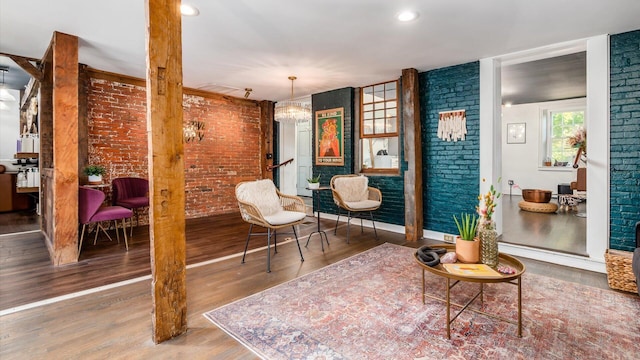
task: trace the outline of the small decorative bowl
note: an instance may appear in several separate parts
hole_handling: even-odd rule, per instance
[[[541,203],[548,203],[551,199],[551,191],[546,190],[532,189],[523,189],[522,192],[523,199],[528,202]]]

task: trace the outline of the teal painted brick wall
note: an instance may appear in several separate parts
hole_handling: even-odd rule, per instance
[[[354,94],[354,89],[349,87],[312,95],[312,111],[313,117],[312,140],[314,145],[312,151],[312,158],[314,162],[313,169],[313,173],[317,175],[321,175],[321,186],[329,186],[330,179],[335,175],[353,173],[353,124],[354,112],[353,108]],[[315,114],[317,111],[330,109],[344,107],[344,125],[343,129],[345,157],[344,166],[315,166],[316,145]],[[336,206],[332,199],[331,191],[320,191],[320,203],[319,207],[320,211],[327,213],[336,213]],[[318,210],[318,205],[314,200],[314,208]]]
[[[454,234],[458,233],[452,216],[464,212],[475,212],[478,193],[479,163],[479,103],[480,99],[479,62],[474,62],[420,73],[420,89],[422,130],[424,227],[430,230]],[[465,141],[447,142],[437,138],[439,112],[466,109],[467,135]]]
[[[321,174],[321,185],[328,186],[332,176],[340,174],[352,174],[354,170],[354,140],[360,135],[353,133],[355,119],[353,106],[355,98],[353,88],[345,88],[312,95],[312,105],[313,113],[320,110],[344,107],[345,111],[344,137],[345,145],[345,166],[313,166],[314,174]],[[404,226],[404,181],[402,175],[396,176],[368,176],[370,186],[380,189],[383,195],[383,203],[380,209],[373,214],[377,221]],[[320,211],[327,213],[337,214],[337,208],[333,201],[331,191],[321,191],[320,196]],[[400,156],[401,170],[405,170],[407,165],[404,159],[403,149]],[[314,144],[316,135],[314,126],[313,137]],[[314,145],[313,153],[314,160],[316,150]],[[318,204],[314,204],[317,209]]]
[[[635,248],[635,223],[640,220],[640,30],[614,35],[610,39],[610,248],[631,251]]]

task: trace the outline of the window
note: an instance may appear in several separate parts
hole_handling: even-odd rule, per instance
[[[361,93],[360,149],[363,172],[376,172],[377,170],[397,172],[399,153],[398,124],[398,81],[392,81],[363,87]]]
[[[542,112],[542,123],[541,150],[543,148],[541,165],[546,166],[572,166],[577,152],[577,148],[572,147],[567,140],[572,136],[581,128],[585,128],[585,111],[584,100],[581,104],[571,105],[563,107],[551,108],[544,109]]]

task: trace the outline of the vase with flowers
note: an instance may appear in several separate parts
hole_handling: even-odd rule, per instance
[[[479,203],[476,209],[480,219],[478,234],[480,241],[481,250],[480,252],[481,262],[493,268],[497,267],[498,263],[498,253],[497,232],[495,229],[495,224],[492,219],[497,203],[496,201],[500,198],[501,193],[497,191],[493,184],[485,194],[480,194],[478,197]],[[486,181],[483,177],[482,182]],[[501,178],[499,178],[498,183],[500,182]]]
[[[586,163],[586,147],[587,135],[586,131],[583,127],[579,127],[574,134],[567,139],[567,144],[573,148],[577,148],[577,151],[573,166],[574,168],[578,168],[578,161],[581,160]]]

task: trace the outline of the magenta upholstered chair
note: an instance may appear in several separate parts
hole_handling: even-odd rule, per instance
[[[100,222],[105,221],[114,221],[117,239],[119,244],[119,238],[117,220],[122,219],[122,225],[126,248],[128,252],[128,244],[125,223],[125,219],[133,217],[132,210],[119,206],[102,206],[105,198],[105,194],[99,190],[83,187],[79,187],[79,222],[83,225],[81,237],[78,250],[78,259],[81,250],[85,231],[86,225],[92,223],[97,223],[96,234],[94,240],[95,245],[99,231],[102,230],[110,240],[112,240]]]
[[[132,177],[124,177],[122,178],[117,178],[112,181],[112,187],[113,205],[121,206],[133,210],[136,218],[136,227],[139,223],[139,215],[137,210],[149,206],[149,198],[148,194],[149,190],[149,183],[147,179]]]

